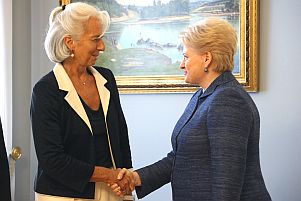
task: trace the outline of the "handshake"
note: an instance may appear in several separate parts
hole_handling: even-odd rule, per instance
[[[134,190],[136,186],[141,186],[141,181],[140,177],[137,172],[129,170],[129,169],[124,168],[122,169],[112,170],[111,178],[107,183],[108,185],[116,195],[120,197],[124,197],[126,195],[131,195],[132,191]]]

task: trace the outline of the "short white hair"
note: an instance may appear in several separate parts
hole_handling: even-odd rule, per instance
[[[80,2],[79,2],[69,4],[64,7],[57,7],[54,9],[52,11],[49,18],[49,29],[45,38],[44,47],[47,55],[51,61],[58,63],[62,62],[70,56],[71,52],[64,42],[64,37],[70,36],[74,39],[77,39],[84,34],[85,28],[85,24],[90,18],[94,17],[98,19],[102,27],[101,34],[102,37],[109,27],[110,23],[110,19],[109,14],[105,11],[101,11],[97,8],[89,4]]]

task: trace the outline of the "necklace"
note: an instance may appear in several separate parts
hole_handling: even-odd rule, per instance
[[[82,81],[81,79],[79,80],[83,83],[81,84],[85,86],[89,76],[88,74],[85,80],[86,81]]]

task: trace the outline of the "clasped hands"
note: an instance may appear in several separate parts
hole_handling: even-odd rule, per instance
[[[131,195],[132,191],[134,190],[136,186],[141,186],[141,182],[140,177],[137,172],[129,170],[130,169],[122,168],[124,169],[119,169],[115,170],[115,174],[113,174],[115,177],[115,179],[108,182],[108,185],[117,196],[122,197],[126,195]],[[116,173],[118,173],[117,176],[116,178]]]

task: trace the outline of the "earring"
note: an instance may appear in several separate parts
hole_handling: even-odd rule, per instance
[[[71,50],[71,53],[70,55],[73,59],[74,55],[73,50]]]
[[[204,72],[208,73],[206,72],[208,72],[208,68],[206,66],[204,69]]]

